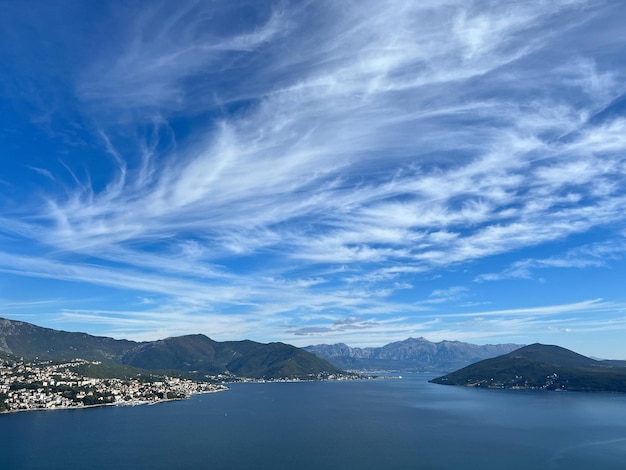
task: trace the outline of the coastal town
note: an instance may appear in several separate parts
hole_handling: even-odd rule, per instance
[[[77,359],[65,362],[51,361],[32,361],[0,359],[0,412],[78,408],[108,405],[131,405],[147,403],[156,403],[167,400],[184,399],[194,394],[215,392],[228,389],[224,384],[196,381],[179,377],[142,375],[129,378],[99,378],[86,376],[78,371],[86,366],[97,366],[101,363]]]
[[[268,382],[291,382],[333,380],[356,380],[366,378],[372,378],[353,373],[330,374],[326,373],[312,374],[307,379],[297,378],[282,378],[260,379],[239,377],[229,374],[206,375],[202,381],[164,375],[156,375],[147,370],[130,376],[127,372],[120,377],[112,377],[111,365],[105,365],[100,362],[75,359],[68,361],[41,361],[7,357],[0,359],[0,413],[35,410],[47,410],[81,408],[110,405],[127,405],[152,404],[170,400],[186,399],[195,394],[216,392],[227,390],[226,383],[243,382],[263,383]]]

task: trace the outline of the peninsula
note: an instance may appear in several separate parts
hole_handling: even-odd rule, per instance
[[[481,361],[446,375],[431,380],[432,383],[484,388],[571,391],[591,391],[626,392],[626,368],[623,361],[598,361],[558,346],[536,343],[516,350],[510,353]]]

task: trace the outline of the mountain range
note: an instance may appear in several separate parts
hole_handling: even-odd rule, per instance
[[[534,389],[568,391],[595,391],[626,392],[626,368],[623,361],[601,361],[590,358],[561,347],[536,343],[498,357],[484,360],[430,381],[437,384],[458,385],[485,388],[516,389]]]
[[[397,371],[431,371],[446,372],[455,370],[478,361],[508,353],[523,346],[515,344],[478,345],[456,341],[443,341],[435,343],[421,338],[409,338],[403,341],[393,342],[381,347],[354,348],[342,343],[329,345],[325,344],[308,346],[302,349],[313,353],[341,369],[346,370],[365,370],[374,371],[378,370]]]
[[[126,365],[143,369],[200,372],[207,374],[229,374],[239,377],[262,379],[291,378],[309,379],[341,373],[340,369],[313,354],[291,345],[277,342],[266,344],[247,340],[237,341],[217,342],[201,334],[173,337],[155,341],[139,342],[90,335],[85,333],[69,332],[40,327],[29,323],[0,318],[0,351],[14,356],[42,360],[69,360],[77,358],[109,364]]]

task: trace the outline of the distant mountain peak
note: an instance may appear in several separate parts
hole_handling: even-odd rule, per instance
[[[434,343],[422,337],[416,338],[410,337],[404,340],[392,342],[381,347],[353,348],[342,343],[329,345],[323,344],[304,347],[307,351],[311,352],[343,369],[358,370],[391,370],[450,371],[488,357],[492,357],[512,351],[522,345],[488,345],[482,346],[456,341],[442,341],[438,343]]]

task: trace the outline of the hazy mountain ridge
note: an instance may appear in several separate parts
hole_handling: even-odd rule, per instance
[[[475,362],[488,358],[508,353],[523,346],[515,344],[478,345],[456,341],[443,341],[435,343],[420,337],[390,343],[381,347],[354,348],[342,343],[329,345],[323,344],[308,346],[303,349],[313,353],[342,369],[355,370],[408,370],[431,371],[451,371]]]
[[[285,378],[306,378],[341,373],[338,368],[311,353],[284,343],[258,343],[250,340],[218,342],[200,334],[168,338],[156,341],[138,342],[44,328],[28,323],[0,318],[0,351],[19,357],[36,358],[40,360],[69,360],[78,358],[106,363],[124,365],[153,370],[201,371],[210,374],[228,373],[241,377],[262,379]]]
[[[504,355],[481,361],[431,381],[438,384],[456,385],[486,388],[515,389],[531,389],[554,390],[626,392],[626,368],[623,361],[598,361],[558,346],[535,343]]]

